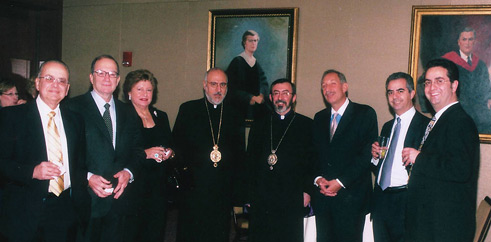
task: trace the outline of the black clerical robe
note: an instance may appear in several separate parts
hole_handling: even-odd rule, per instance
[[[250,133],[248,147],[248,165],[250,184],[250,193],[251,215],[249,241],[285,241],[299,242],[303,241],[303,219],[305,212],[303,205],[303,192],[309,192],[314,186],[309,174],[315,150],[312,143],[312,119],[291,111],[283,119],[276,113],[262,117],[254,122]],[[276,164],[272,166],[268,164],[268,157],[271,153],[271,146],[275,149],[278,160]]]
[[[180,107],[173,131],[173,135],[177,162],[185,166],[189,172],[192,186],[180,194],[177,241],[182,241],[194,242],[198,241],[223,242],[229,241],[230,217],[233,202],[235,197],[234,192],[240,189],[235,189],[241,182],[239,173],[242,169],[242,161],[245,154],[244,133],[241,127],[243,120],[234,108],[228,102],[215,106],[207,101],[203,98],[184,103]],[[215,168],[210,158],[210,154],[213,150],[214,143],[210,126],[210,118],[212,123],[214,137],[222,157]],[[219,129],[222,106],[223,104],[223,112],[220,132]],[[207,105],[210,116],[208,116]]]

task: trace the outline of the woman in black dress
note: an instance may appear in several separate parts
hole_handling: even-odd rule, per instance
[[[131,102],[142,122],[142,133],[146,155],[146,160],[143,164],[138,180],[135,179],[136,192],[133,194],[135,203],[133,207],[137,208],[129,219],[126,231],[127,235],[125,241],[163,241],[165,233],[166,209],[167,200],[165,188],[167,176],[166,175],[167,160],[173,158],[174,154],[172,147],[172,138],[167,114],[151,106],[156,102],[157,88],[157,81],[153,74],[147,70],[136,70],[131,72],[126,76],[123,88],[124,95],[126,100]]]

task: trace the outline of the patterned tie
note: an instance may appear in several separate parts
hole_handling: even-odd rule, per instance
[[[335,132],[338,125],[338,123],[337,119],[338,113],[336,113],[332,114],[332,116],[330,130],[330,139],[331,141],[333,137]]]
[[[103,119],[104,121],[110,136],[111,142],[113,142],[113,131],[111,118],[109,109],[111,104],[107,103],[103,106],[105,107],[105,112],[103,114]]]
[[[429,123],[425,131],[425,133],[420,145],[418,149],[420,151],[424,144],[429,134],[433,127],[436,120],[436,117],[433,117]]]
[[[468,56],[467,59],[467,63],[470,65],[468,66],[472,66],[472,63],[471,56]]]
[[[57,114],[52,110],[49,114],[48,112],[49,119],[47,127],[48,154],[49,161],[53,162],[57,162],[63,165],[63,158],[60,135],[59,135],[57,127],[54,121],[54,116]],[[57,196],[61,194],[64,189],[64,175],[60,176],[50,180],[49,185],[49,192],[51,192]]]
[[[401,121],[400,117],[397,117],[397,122],[394,130],[392,136],[389,150],[388,151],[387,156],[384,163],[383,163],[380,182],[380,185],[383,191],[384,190],[390,186],[391,176],[391,172],[396,149],[401,126],[400,121]]]

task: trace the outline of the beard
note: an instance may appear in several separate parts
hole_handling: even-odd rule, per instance
[[[283,113],[290,108],[290,104],[289,106],[285,101],[281,100],[279,100],[274,103],[274,108],[277,113]],[[282,104],[284,105],[279,105]]]

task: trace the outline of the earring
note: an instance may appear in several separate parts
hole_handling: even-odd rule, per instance
[[[129,100],[131,100],[131,95],[129,95]]]

